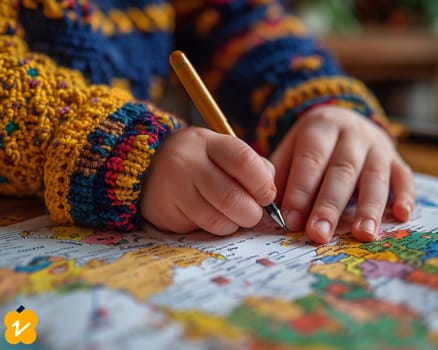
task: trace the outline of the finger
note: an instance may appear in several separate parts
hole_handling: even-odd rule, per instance
[[[240,226],[245,227],[253,227],[260,221],[263,215],[263,210],[261,207],[249,193],[232,178],[225,173],[213,163],[209,163],[209,168],[204,171],[199,171],[195,176],[195,185],[200,194],[209,204],[215,208],[230,220]]]
[[[187,191],[187,195],[182,205],[178,208],[183,216],[190,222],[194,224],[198,227],[213,234],[222,236],[230,234],[235,232],[239,229],[239,225],[232,221],[209,203],[195,187],[191,191]]]
[[[162,201],[144,203],[141,209],[144,217],[162,231],[168,231],[181,234],[188,233],[197,229],[201,229],[217,235],[226,235],[234,232],[240,227],[216,209],[202,197],[197,189],[192,182],[187,181],[186,186],[182,186],[176,188],[165,187],[161,189],[159,197]],[[168,205],[168,203],[173,203],[173,205]]]
[[[329,127],[324,123],[320,123],[304,130],[297,139],[292,162],[281,206],[285,216],[285,220],[287,225],[290,230],[299,230],[303,228],[306,220],[319,187],[333,149],[335,148],[338,136],[338,129]]]
[[[362,173],[360,177],[359,188],[359,193],[355,218],[353,223],[352,232],[353,236],[359,240],[368,242],[374,240],[377,233],[377,229],[380,224],[383,213],[386,206],[389,190],[390,164],[388,155],[382,154],[382,151],[374,147],[370,151],[366,159]]]
[[[393,191],[394,198],[393,207],[393,214],[399,221],[408,221],[414,209],[415,203],[415,184],[412,171],[406,163],[399,158],[392,164],[391,179],[391,187]]]
[[[290,168],[292,156],[294,152],[296,141],[296,127],[288,131],[287,136],[283,139],[270,156],[269,158],[276,170],[275,177],[275,182],[277,190],[277,199],[280,204],[282,201]]]
[[[217,134],[217,137],[208,138],[207,149],[207,153],[210,159],[214,163],[227,174],[236,180],[254,199],[258,203],[263,207],[269,204],[276,198],[276,188],[274,183],[274,179],[261,157],[247,144],[235,137]]]
[[[155,227],[156,227],[161,231],[166,231],[179,234],[183,234],[191,232],[199,228],[199,225],[197,225],[186,216],[180,209],[181,208],[174,207],[173,210],[168,210],[166,213],[166,220],[162,220],[162,216],[159,215],[158,212],[154,213],[150,211],[148,221],[152,223],[153,222]]]
[[[261,157],[262,160],[264,164],[272,178],[275,178],[275,172],[276,174],[275,167],[271,161],[264,157]]]
[[[306,231],[311,239],[319,243],[327,243],[332,237],[340,216],[349,200],[356,186],[359,175],[359,169],[362,169],[365,159],[367,151],[360,142],[349,135],[345,136],[341,135],[328,166],[313,208],[306,225]]]

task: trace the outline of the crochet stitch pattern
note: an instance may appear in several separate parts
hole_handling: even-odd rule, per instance
[[[138,208],[142,180],[161,142],[174,130],[182,127],[182,122],[174,116],[155,107],[169,74],[168,56],[172,49],[180,49],[186,52],[214,94],[237,133],[263,155],[269,155],[296,120],[307,110],[320,104],[333,104],[353,109],[376,122],[389,132],[389,125],[380,106],[372,94],[363,84],[344,73],[333,58],[308,34],[300,21],[287,11],[281,0],[126,0],[0,0],[0,193],[12,195],[41,195],[53,220],[63,223],[73,223],[122,231],[132,230],[142,225]]]
[[[3,129],[0,140],[0,158],[3,164],[1,168],[0,189],[4,194],[23,195],[44,191],[45,202],[53,220],[60,222],[84,224],[95,227],[104,227],[120,231],[130,231],[140,226],[141,218],[137,210],[142,178],[158,145],[172,130],[181,126],[175,118],[146,103],[136,103],[130,92],[101,85],[89,85],[79,72],[59,67],[47,56],[28,52],[23,48],[20,55],[13,51],[4,34],[1,41],[14,55],[3,55],[0,67],[0,93],[1,99],[0,112]],[[25,49],[25,44],[15,38]]]

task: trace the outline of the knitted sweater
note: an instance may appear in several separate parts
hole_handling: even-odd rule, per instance
[[[162,91],[169,72],[168,55],[174,47],[183,50],[195,64],[239,135],[263,155],[268,155],[299,116],[314,105],[333,104],[353,109],[379,123],[387,125],[377,102],[363,84],[345,75],[333,59],[305,30],[297,18],[286,12],[281,0],[206,0],[202,1],[130,0],[0,0],[0,193],[11,195],[43,195],[46,206],[53,220],[64,223],[74,223],[123,231],[135,229],[142,223],[138,208],[142,180],[157,148],[172,131],[183,125],[178,119],[154,106]]]

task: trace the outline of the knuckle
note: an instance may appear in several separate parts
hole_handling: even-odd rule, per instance
[[[230,234],[234,232],[238,229],[238,225],[232,222],[224,217],[220,215],[212,215],[210,216],[205,218],[205,224],[203,228],[209,232],[210,232],[216,235],[226,235]]]
[[[254,165],[256,162],[258,157],[259,157],[256,152],[249,147],[244,146],[246,147],[241,147],[239,150],[232,154],[231,161],[233,166],[240,167],[245,167]]]
[[[333,124],[333,120],[337,118],[337,116],[334,108],[330,108],[320,107],[315,110],[311,110],[309,114],[310,118],[306,118],[302,119],[304,124],[305,123],[312,124],[316,121],[315,120],[322,124],[322,125],[326,125],[329,126]]]
[[[242,191],[234,187],[232,187],[223,191],[222,196],[219,202],[220,209],[228,211],[237,208],[241,202],[243,198],[243,194]]]
[[[334,164],[332,166],[332,171],[336,173],[336,176],[346,181],[351,182],[355,181],[357,177],[357,170],[356,165],[351,161],[346,159],[344,160],[340,160]]]
[[[386,186],[389,186],[390,176],[389,171],[384,170],[389,168],[382,166],[383,167],[376,166],[372,166],[365,169],[363,175],[365,175],[374,179],[380,182]]]
[[[332,222],[335,222],[340,215],[343,209],[339,208],[339,207],[337,203],[332,200],[325,200],[325,201],[319,204],[317,208],[314,209],[314,213],[311,215],[315,215],[319,217],[323,217],[331,219]]]
[[[371,214],[372,217],[378,217],[383,210],[385,204],[377,200],[373,199],[368,199],[367,202],[360,206],[362,207],[357,210],[363,213]]]
[[[307,210],[311,199],[311,195],[303,188],[299,187],[296,187],[288,192],[287,196],[285,196],[285,203],[284,203],[286,207],[294,208],[294,209],[302,211]]]
[[[321,123],[326,126],[332,125],[334,120],[338,118],[337,113],[332,109],[327,109],[329,110],[325,110],[324,113],[319,114],[319,119]]]
[[[306,166],[313,168],[319,168],[323,166],[324,158],[321,152],[316,149],[307,149],[307,150],[303,152],[300,156],[301,160],[308,164]]]
[[[266,205],[268,204],[274,200],[276,196],[276,192],[272,187],[270,183],[266,182],[260,187],[255,191],[255,198],[257,202],[261,205]]]

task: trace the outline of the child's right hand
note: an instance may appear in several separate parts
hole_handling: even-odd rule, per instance
[[[263,214],[262,206],[268,205],[276,198],[276,188],[274,182],[274,168],[271,163],[257,154],[249,145],[235,137],[216,133],[207,129],[191,127],[174,132],[163,142],[148,169],[144,179],[140,206],[143,217],[160,229],[180,233],[186,233],[199,228],[218,235],[225,235],[235,232],[239,227],[251,227],[259,222]]]

